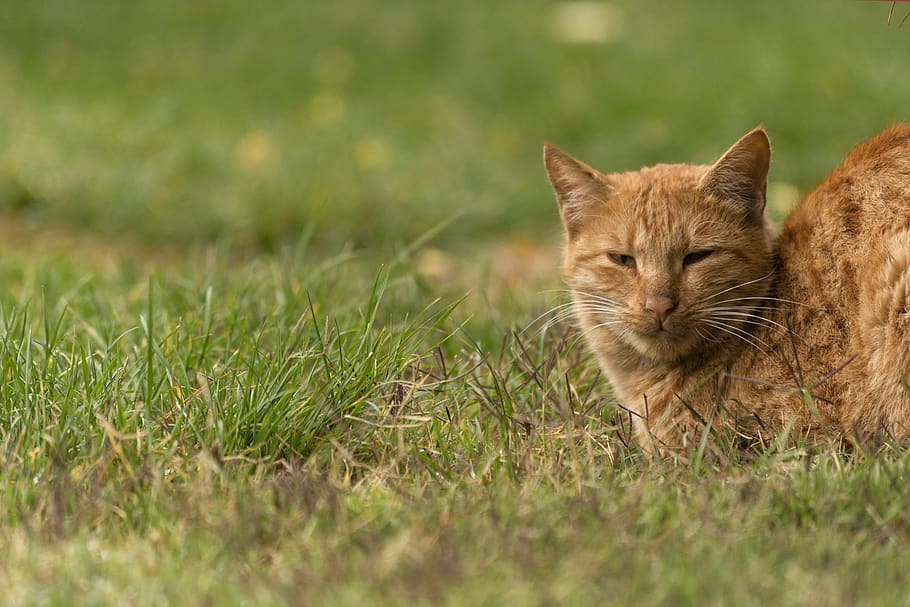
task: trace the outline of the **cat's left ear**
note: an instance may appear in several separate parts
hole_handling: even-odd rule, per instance
[[[575,236],[592,210],[610,198],[614,189],[607,176],[552,145],[547,143],[544,147],[544,160],[549,179],[556,195],[564,225],[570,238]]]
[[[757,220],[761,219],[766,203],[767,179],[771,155],[769,139],[763,127],[759,126],[742,137],[713,165],[701,181],[700,188],[703,192],[734,201],[744,205],[751,218]]]

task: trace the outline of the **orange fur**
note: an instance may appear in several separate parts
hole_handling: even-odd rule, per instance
[[[847,436],[874,443],[884,438],[910,442],[910,395],[906,380],[910,367],[910,125],[899,125],[858,146],[788,217],[778,238],[763,213],[771,146],[762,127],[745,135],[712,166],[661,165],[621,174],[602,174],[552,146],[545,146],[545,161],[567,234],[562,272],[573,294],[576,316],[619,401],[636,414],[636,436],[645,447],[680,447],[690,443],[705,423],[722,424],[751,439],[766,440],[784,430],[811,440]]]

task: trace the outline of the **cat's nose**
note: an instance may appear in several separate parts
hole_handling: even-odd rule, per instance
[[[644,305],[645,310],[651,313],[660,324],[663,325],[668,315],[675,309],[676,305],[673,299],[664,295],[648,295],[645,300]]]

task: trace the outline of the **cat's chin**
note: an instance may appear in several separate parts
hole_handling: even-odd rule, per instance
[[[690,335],[662,330],[641,334],[634,334],[632,341],[633,347],[644,357],[657,362],[665,362],[676,361],[683,358],[693,350],[696,342]]]

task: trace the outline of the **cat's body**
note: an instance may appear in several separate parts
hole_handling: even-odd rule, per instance
[[[545,153],[548,172],[557,195],[567,235],[563,272],[574,297],[576,316],[619,401],[634,414],[637,438],[647,447],[683,447],[700,435],[706,425],[731,428],[746,438],[766,440],[782,432],[814,441],[822,437],[856,437],[863,441],[910,439],[910,392],[906,384],[910,360],[910,125],[899,125],[856,147],[836,170],[791,212],[778,239],[763,214],[770,147],[762,128],[748,133],[712,166],[660,165],[631,173],[604,175],[548,145]]]

